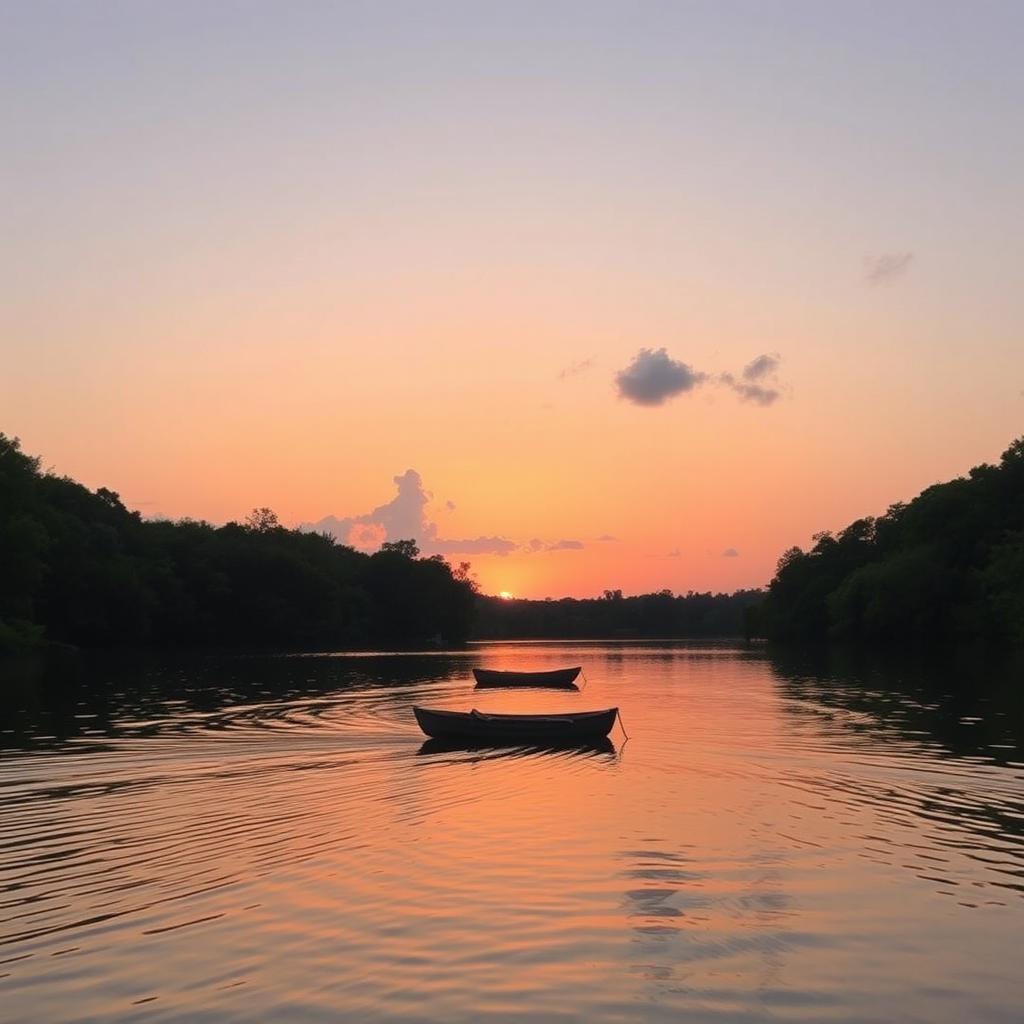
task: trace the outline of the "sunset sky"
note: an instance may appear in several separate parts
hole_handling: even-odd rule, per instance
[[[0,280],[0,428],[58,472],[114,491],[145,515],[230,520],[267,505],[288,525],[317,524],[367,548],[415,530],[424,550],[471,562],[484,590],[532,597],[763,586],[783,550],[997,457],[1024,428],[1024,4],[1016,3],[186,2],[6,3],[0,16],[3,246]]]

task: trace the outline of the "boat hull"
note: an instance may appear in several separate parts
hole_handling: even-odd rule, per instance
[[[414,707],[414,714],[421,729],[429,737],[440,740],[489,744],[562,744],[585,743],[607,737],[614,725],[618,712],[617,708],[578,713],[542,715],[493,715],[476,712],[455,712]]]
[[[478,688],[497,687],[534,687],[568,689],[573,690],[577,689],[574,682],[581,671],[581,666],[562,669],[532,672],[493,670],[473,667],[473,673]]]

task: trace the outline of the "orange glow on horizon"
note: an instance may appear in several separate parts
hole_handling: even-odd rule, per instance
[[[939,61],[919,144],[906,145],[906,103],[878,104],[876,90],[838,73],[816,119],[796,101],[791,133],[769,130],[749,87],[707,88],[705,113],[664,98],[689,94],[693,69],[718,51],[689,31],[670,35],[695,63],[675,57],[655,75],[593,53],[610,89],[581,88],[576,61],[503,75],[416,45],[408,64],[357,57],[297,63],[292,79],[278,76],[303,50],[268,51],[224,76],[209,49],[221,36],[195,32],[182,37],[182,77],[197,93],[155,86],[166,55],[136,59],[161,33],[119,47],[132,88],[110,89],[104,61],[69,67],[66,89],[39,86],[37,61],[14,62],[25,93],[26,158],[10,165],[18,258],[5,280],[0,427],[59,474],[113,490],[142,515],[227,522],[265,505],[285,524],[361,519],[393,498],[392,477],[414,468],[431,500],[427,521],[452,564],[470,560],[485,591],[532,597],[764,586],[783,552],[998,456],[1022,430],[1018,236],[1003,223],[1019,192],[1020,143],[1001,127],[1018,114],[1014,90],[987,90],[981,118],[940,102],[947,63]],[[617,381],[643,351],[661,351],[692,372],[686,385],[647,405],[620,397]],[[877,138],[894,140],[892,181],[877,188],[877,152],[836,127],[890,119]],[[379,525],[354,521],[346,539],[365,549],[383,539]],[[799,75],[827,53],[815,47],[772,73]],[[318,99],[308,108],[280,81],[313,82]],[[715,59],[703,72],[715,76],[761,71]],[[765,397],[757,361],[776,357],[778,373]],[[838,32],[831,53],[840,69],[854,52]],[[778,93],[783,124],[786,98],[807,95],[793,80]],[[58,41],[48,29],[37,37],[43,55]],[[723,40],[749,20],[725,17]],[[542,64],[557,52],[546,45],[528,51]],[[337,30],[338,53],[361,37]],[[252,117],[233,116],[243,94]],[[989,156],[964,163],[965,146]],[[935,174],[947,161],[964,175]],[[646,43],[664,56],[662,35]]]

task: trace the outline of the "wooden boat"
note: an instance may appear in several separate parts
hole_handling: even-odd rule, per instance
[[[478,687],[537,687],[575,689],[574,681],[581,672],[581,666],[569,668],[531,672],[495,670],[479,668],[472,669]]]
[[[469,712],[457,712],[414,707],[413,711],[420,727],[426,735],[436,739],[498,743],[549,744],[586,743],[608,736],[618,715],[617,707],[597,711],[533,715],[505,714],[486,714],[476,710]]]

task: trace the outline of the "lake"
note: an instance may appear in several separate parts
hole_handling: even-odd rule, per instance
[[[1019,1022],[1024,1016],[1024,763],[1020,676],[971,663],[926,667],[770,655],[742,644],[638,643],[483,643],[462,651],[409,654],[88,659],[41,667],[0,666],[0,1018],[6,1021],[664,1021]],[[628,741],[617,727],[608,746],[582,750],[430,750],[411,717],[413,703],[456,709],[531,711],[620,706]],[[547,668],[571,664],[586,668],[583,692],[472,690],[471,666]]]

